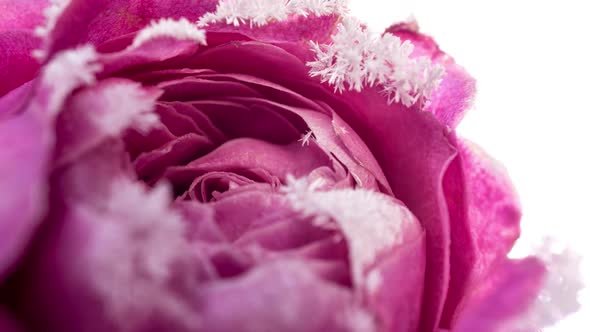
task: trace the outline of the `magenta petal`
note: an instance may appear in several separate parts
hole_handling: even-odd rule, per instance
[[[483,282],[474,286],[464,302],[460,305],[461,309],[455,317],[452,332],[499,332],[506,331],[506,324],[524,314],[537,297],[543,283],[546,270],[543,264],[535,258],[529,258],[517,261],[507,260],[502,264]]]
[[[505,258],[521,232],[519,225],[521,214],[520,204],[516,193],[504,168],[471,142],[459,140],[457,143],[460,157],[454,161],[444,178],[445,190],[451,218],[451,283],[442,322],[443,326],[448,327],[457,305],[464,295],[464,291],[487,276],[496,262]]]
[[[44,21],[43,10],[49,1],[47,0],[0,0],[0,26],[0,31],[22,29],[32,30],[37,26],[45,22]]]
[[[206,12],[214,11],[218,0],[204,0],[200,1],[188,0],[180,0],[171,5],[169,1],[161,0],[146,1],[134,0],[109,1],[103,0],[72,0],[60,17],[50,35],[49,56],[56,52],[89,42],[93,44],[98,45],[108,40],[139,30],[147,25],[153,20],[161,18],[179,18],[184,17],[194,22]]]
[[[334,332],[355,331],[355,322],[357,329],[363,322],[370,321],[370,317],[354,305],[352,294],[344,288],[324,280],[313,274],[309,265],[304,262],[279,260],[256,267],[238,278],[230,279],[204,286],[201,291],[202,314],[204,330],[210,332],[222,332],[235,331],[248,332],[271,331],[294,332],[318,332],[329,331]],[[365,325],[365,331],[370,331],[369,326]]]
[[[422,305],[424,276],[426,265],[425,252],[426,244],[423,232],[416,239],[408,240],[405,244],[394,250],[378,262],[368,275],[368,279],[365,288],[368,303],[370,307],[380,318],[384,327],[383,331],[392,332],[416,332],[420,323],[420,314]]]
[[[462,119],[465,113],[471,106],[474,96],[476,88],[475,80],[460,66],[456,64],[452,58],[440,50],[439,47],[431,37],[419,33],[416,24],[400,24],[390,27],[387,31],[396,35],[402,39],[411,41],[415,47],[413,55],[418,56],[425,56],[429,58],[434,62],[443,66],[446,72],[440,85],[431,98],[427,110],[431,112],[443,123],[452,128],[456,127]]]
[[[450,231],[449,218],[442,185],[443,176],[457,153],[447,138],[445,127],[429,113],[411,110],[396,104],[389,105],[376,89],[369,88],[360,93],[347,93],[343,98],[350,106],[340,107],[337,111],[355,130],[371,149],[390,183],[395,196],[405,203],[423,225],[426,235],[426,273],[421,328],[422,332],[431,332],[438,324],[447,292],[450,267]]]
[[[19,258],[37,227],[46,210],[48,169],[53,146],[53,138],[51,130],[51,122],[43,115],[36,112],[27,111],[12,118],[0,122],[0,187],[0,233],[2,237],[0,241],[0,279],[4,276],[8,269],[12,267]]]
[[[0,31],[0,78],[0,97],[11,90],[32,79],[33,79],[39,68],[38,61],[32,57],[32,51],[39,47],[40,43],[39,39],[33,35],[31,31],[17,30],[11,30],[7,31]]]
[[[24,84],[17,88],[11,91],[4,96],[0,98],[0,121],[24,110],[28,102],[33,91],[34,86],[36,81],[34,80]]]

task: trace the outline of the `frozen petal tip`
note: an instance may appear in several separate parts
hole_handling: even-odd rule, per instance
[[[263,26],[273,21],[283,21],[294,15],[299,15],[305,17],[311,15],[322,16],[345,12],[345,0],[257,0],[253,1],[249,0],[226,0],[220,2],[217,7],[215,12],[203,15],[199,21],[199,26],[206,26],[212,23],[224,22],[236,26],[247,23],[251,26]]]
[[[194,24],[190,22],[185,18],[177,20],[169,18],[163,18],[153,22],[151,24],[139,31],[129,48],[134,49],[149,41],[156,38],[167,37],[183,40],[192,40],[202,45],[206,45],[206,35],[205,31],[199,28]]]
[[[546,328],[554,325],[566,317],[576,312],[580,309],[580,304],[578,300],[578,296],[585,286],[583,280],[581,270],[581,257],[571,249],[564,245],[559,243],[552,239],[546,239],[541,246],[535,249],[536,256],[544,262],[547,270],[547,274],[545,278],[543,287],[535,302],[526,314],[514,321],[510,323],[510,328],[515,331],[526,331]]]
[[[287,180],[287,185],[281,189],[292,207],[305,216],[314,216],[317,225],[330,227],[329,221],[331,218],[342,231],[349,244],[354,281],[359,284],[364,281],[364,270],[375,262],[379,254],[404,242],[408,235],[414,235],[419,233],[419,227],[413,215],[403,206],[395,203],[390,197],[376,192],[360,189],[344,189],[325,191],[320,191],[324,184],[320,177],[311,183],[306,179],[296,179],[290,176]]]
[[[45,23],[39,26],[34,30],[35,34],[41,38],[46,39],[48,38],[55,27],[59,18],[70,2],[70,0],[51,0],[48,6],[44,9],[43,13],[45,18]],[[45,58],[46,53],[43,49],[39,49],[32,52],[34,57],[40,60]]]
[[[125,81],[106,86],[101,92],[100,100],[107,104],[105,108],[119,111],[99,113],[94,116],[94,121],[100,130],[106,134],[112,136],[116,136],[120,134],[127,128],[133,128],[143,133],[146,133],[160,122],[158,115],[154,113],[156,101],[162,93],[159,91],[146,90],[138,83],[132,83]]]
[[[100,219],[100,224],[95,234],[96,240],[89,256],[94,288],[104,300],[108,313],[117,324],[129,328],[134,328],[126,325],[135,323],[130,317],[136,314],[148,315],[136,321],[142,322],[154,313],[162,314],[184,323],[188,326],[196,324],[193,310],[171,287],[171,280],[178,280],[175,271],[184,259],[189,256],[190,248],[185,237],[185,223],[181,216],[170,209],[171,196],[167,186],[159,185],[148,191],[142,184],[132,182],[126,178],[112,182],[112,191],[102,211],[103,215]],[[79,213],[83,213],[88,210],[81,207]]]
[[[52,114],[59,112],[64,101],[70,93],[78,87],[95,83],[96,79],[96,74],[102,70],[102,66],[97,62],[98,58],[95,48],[91,45],[85,45],[77,48],[59,52],[45,67],[42,74],[42,84],[43,88],[51,90],[47,96],[47,107],[48,112]]]
[[[347,89],[360,92],[365,86],[380,86],[387,97],[389,103],[400,102],[409,107],[419,102],[425,104],[441,82],[445,72],[441,65],[433,64],[427,57],[411,58],[414,47],[412,43],[408,41],[402,42],[400,38],[390,33],[376,35],[360,24],[356,19],[347,18],[339,24],[337,31],[332,37],[332,44],[319,44],[312,41],[312,49],[316,55],[315,61],[308,62],[311,77],[320,77],[322,81],[334,86],[335,91],[341,92]]]

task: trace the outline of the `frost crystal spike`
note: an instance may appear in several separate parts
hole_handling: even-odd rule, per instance
[[[311,77],[321,76],[322,81],[334,86],[335,91],[341,92],[347,89],[360,92],[366,86],[380,86],[387,97],[389,103],[400,102],[409,107],[417,103],[426,101],[437,88],[444,74],[444,67],[434,64],[426,57],[415,58],[411,57],[414,47],[409,41],[402,42],[400,38],[389,33],[381,35],[374,35],[357,21],[351,18],[347,18],[339,26],[336,34],[332,36],[332,43],[322,45],[312,42],[312,48],[316,55],[316,60],[308,63]]]

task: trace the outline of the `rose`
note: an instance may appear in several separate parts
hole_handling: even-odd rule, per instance
[[[42,20],[34,2],[2,2],[9,14],[2,17],[0,43],[3,47],[0,110],[0,230],[1,299],[7,314],[0,324],[18,324],[33,330],[113,331],[117,330],[234,331],[502,331],[531,305],[543,281],[544,267],[537,259],[509,260],[505,257],[519,234],[520,207],[506,174],[478,148],[456,136],[454,130],[471,100],[475,85],[469,75],[412,24],[395,25],[382,38],[364,39],[365,30],[341,18],[336,1],[306,8],[302,1],[259,8],[217,6],[217,1],[177,1],[173,6],[163,1],[73,1],[54,5],[39,39],[30,30]],[[356,72],[355,56],[378,69]],[[411,59],[404,55],[404,45],[394,42],[409,41],[415,46]],[[393,69],[380,55],[400,52]],[[436,91],[437,69],[444,68],[446,73]],[[28,54],[39,47],[40,67]],[[329,83],[352,91],[335,92]],[[200,18],[206,33],[193,24]],[[320,43],[311,51],[308,41]]]

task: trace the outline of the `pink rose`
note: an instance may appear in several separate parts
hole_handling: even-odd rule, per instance
[[[520,206],[505,171],[478,148],[453,132],[473,98],[474,80],[412,24],[394,25],[382,36],[374,36],[353,20],[343,19],[340,1],[245,2],[134,0],[78,0],[53,2],[44,18],[40,11],[48,1],[1,0],[0,37],[0,254],[0,331],[67,331],[318,331],[435,332],[505,331],[532,306],[544,281],[545,267],[538,259],[508,260],[506,256],[519,234]]]

